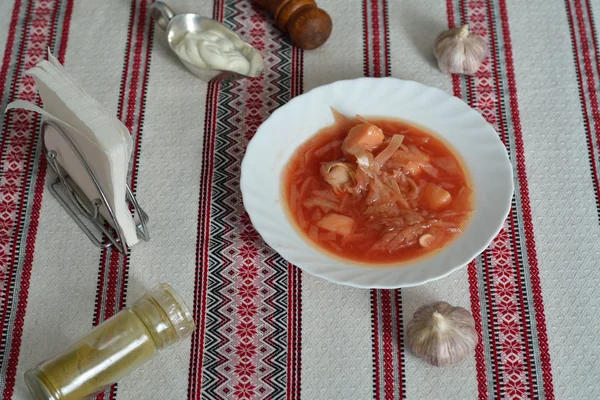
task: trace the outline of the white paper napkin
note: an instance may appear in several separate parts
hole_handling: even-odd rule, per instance
[[[16,101],[8,105],[7,110],[18,108],[32,110],[57,123],[73,142],[86,160],[97,179],[115,216],[116,222],[122,230],[126,245],[131,246],[139,241],[136,231],[136,221],[132,216],[126,201],[126,182],[129,161],[132,153],[133,143],[129,132],[122,122],[112,116],[95,100],[87,94],[79,84],[70,77],[56,58],[49,54],[48,61],[44,60],[27,72],[34,79],[43,102],[43,110],[30,102]],[[55,129],[49,127],[44,139],[47,150],[55,150],[57,154],[57,161],[90,200],[101,197],[87,171],[69,145]],[[112,223],[108,210],[103,206],[100,211],[106,219]]]

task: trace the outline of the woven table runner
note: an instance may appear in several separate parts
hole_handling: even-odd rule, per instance
[[[600,294],[600,205],[599,200],[600,130],[600,48],[596,32],[600,22],[600,0],[318,0],[318,4],[332,16],[334,27],[329,41],[318,50],[304,51],[292,46],[266,13],[247,0],[171,0],[168,4],[178,12],[192,12],[220,20],[263,53],[266,70],[260,78],[207,84],[193,77],[169,50],[163,33],[151,21],[148,0],[4,0],[0,5],[0,107],[18,99],[40,102],[32,79],[24,74],[51,50],[89,93],[126,124],[134,139],[134,151],[128,182],[150,218],[151,241],[137,245],[126,255],[94,247],[46,189],[54,177],[41,153],[40,117],[21,109],[2,115],[0,151],[0,399],[29,399],[22,374],[124,308],[157,282],[171,282],[192,306],[198,328],[191,340],[167,350],[97,397],[103,399],[556,399],[600,399]],[[462,269],[437,282],[401,290],[362,290],[336,285],[302,272],[264,244],[245,213],[239,189],[240,167],[246,146],[258,127],[273,111],[294,97],[325,83],[364,76],[403,78],[435,86],[464,100],[484,116],[505,144],[514,169],[515,195],[505,226],[487,250]],[[417,307],[439,299],[472,311],[480,341],[468,360],[447,368],[433,368],[411,354],[404,344],[404,329]],[[490,56],[474,77],[448,76],[438,71],[432,51],[433,41],[442,30],[465,24],[488,40]]]

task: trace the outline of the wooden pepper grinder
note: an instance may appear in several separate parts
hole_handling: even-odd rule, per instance
[[[293,44],[305,50],[315,49],[325,43],[329,37],[332,29],[332,21],[329,15],[323,10],[319,8],[314,0],[253,0],[272,14],[278,27],[284,32],[289,33]]]

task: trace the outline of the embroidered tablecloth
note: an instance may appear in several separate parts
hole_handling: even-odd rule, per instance
[[[137,299],[144,290],[159,282],[171,282],[191,304],[199,328],[191,340],[167,350],[100,396],[105,399],[493,399],[497,398],[600,399],[600,264],[599,146],[600,138],[600,47],[596,33],[600,22],[600,0],[318,0],[334,21],[333,35],[325,45],[311,52],[295,49],[274,25],[270,17],[247,0],[171,0],[170,5],[178,12],[193,12],[222,21],[261,51],[267,68],[261,78],[209,85],[194,78],[169,51],[163,34],[149,19],[150,0],[4,0],[0,5],[0,101],[2,109],[15,98],[39,102],[32,79],[23,74],[44,57],[47,46],[86,89],[129,127],[135,146],[129,179],[138,200],[150,216],[151,241],[135,246],[127,256],[94,247],[46,189],[53,176],[41,152],[39,116],[21,110],[2,115],[0,151],[0,398],[29,399],[22,374]],[[477,109],[498,132],[512,160],[516,190],[509,217],[491,246],[462,270],[432,284],[401,290],[360,290],[336,285],[299,271],[263,243],[245,214],[239,189],[240,165],[248,140],[273,110],[307,90],[333,81],[363,76],[390,76],[422,82],[453,94]],[[438,299],[472,310],[480,340],[473,354],[462,363],[445,369],[430,367],[412,355],[404,343],[404,329],[417,307]],[[465,23],[488,40],[490,56],[474,77],[447,76],[438,71],[431,50],[437,33]]]

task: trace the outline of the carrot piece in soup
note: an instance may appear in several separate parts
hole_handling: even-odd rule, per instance
[[[381,144],[385,138],[382,130],[376,126],[371,124],[359,124],[350,129],[350,130],[342,145],[342,149],[345,153],[349,150],[361,147],[369,151],[373,150]]]
[[[352,231],[354,227],[355,222],[352,218],[342,215],[334,213],[331,213],[322,218],[317,224],[321,228],[325,229],[329,231],[334,232],[343,236],[349,235]]]
[[[449,192],[437,185],[430,183],[428,183],[423,190],[422,195],[422,199],[430,209],[434,210],[438,210],[443,208],[451,203],[452,198]]]

